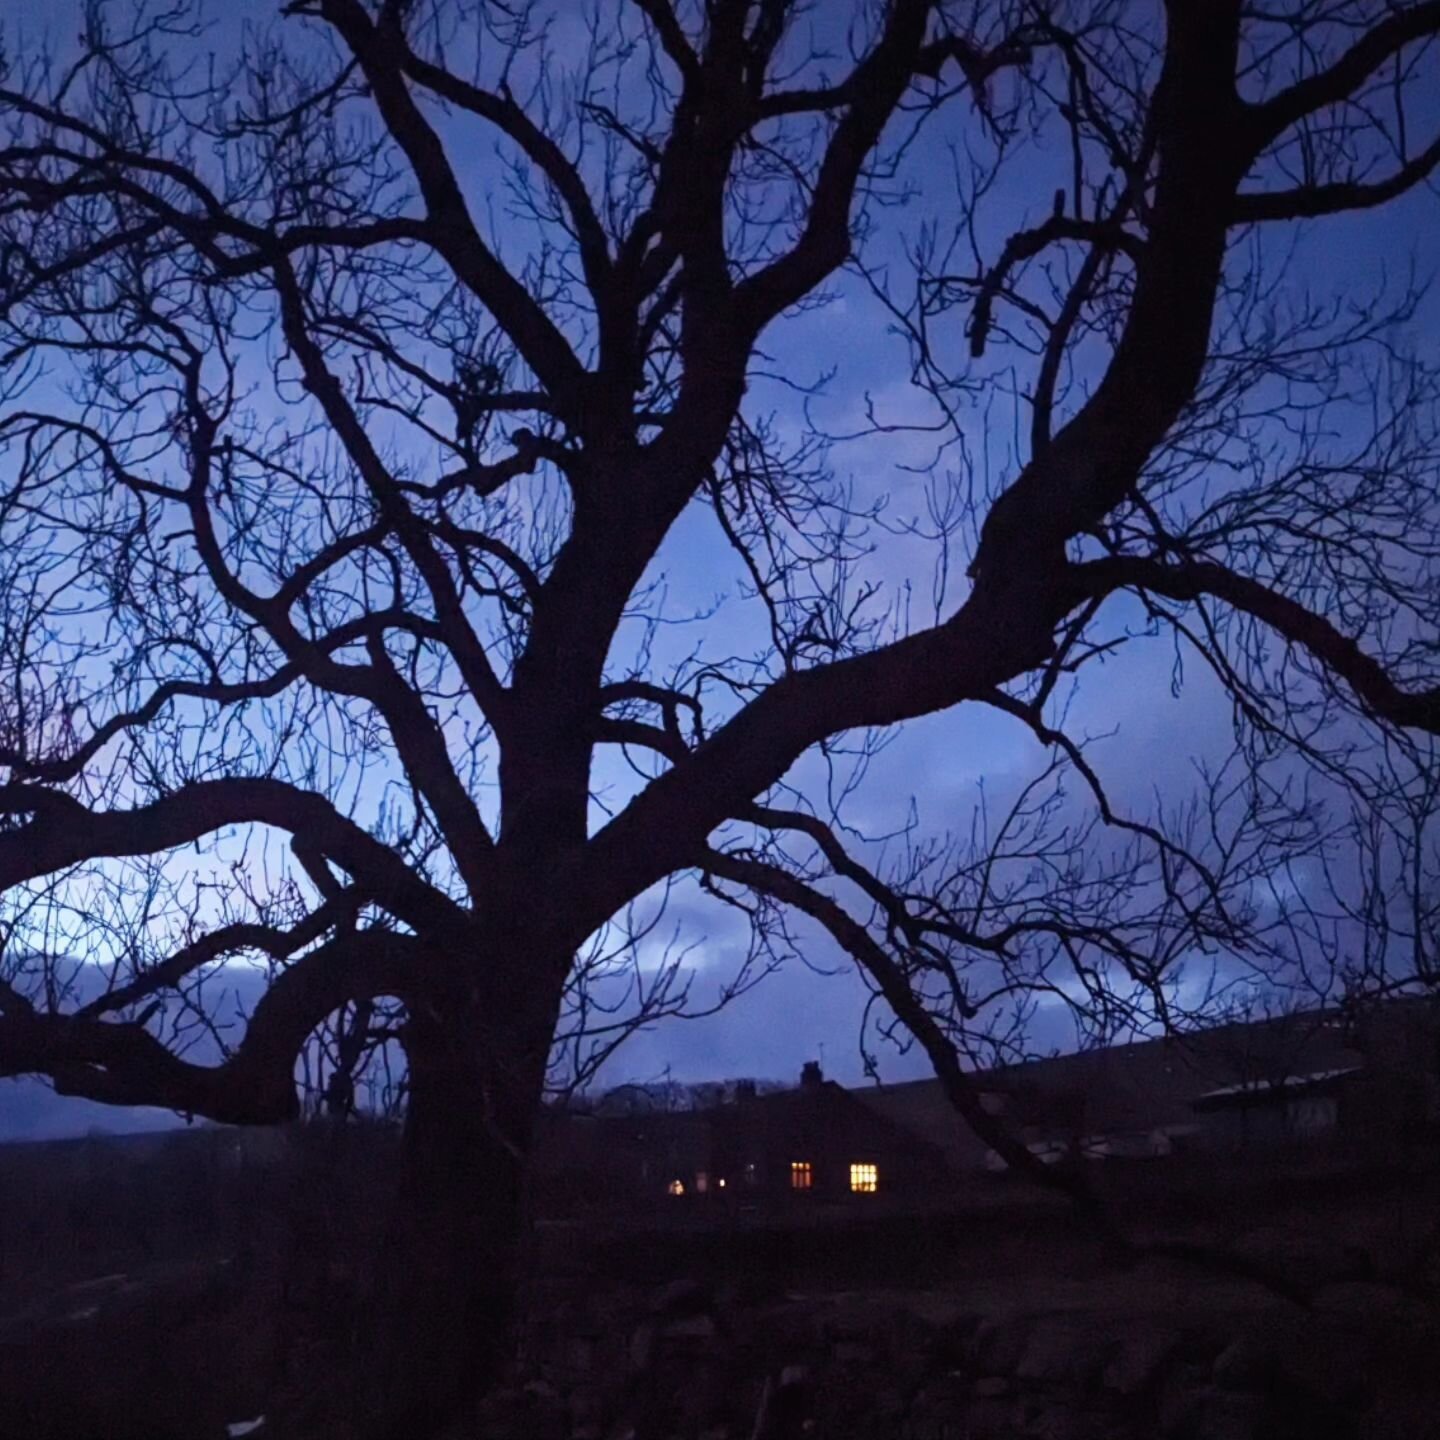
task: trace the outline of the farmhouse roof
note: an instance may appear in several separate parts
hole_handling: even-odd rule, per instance
[[[987,1108],[1002,1114],[1033,1140],[1062,1136],[1130,1134],[1180,1128],[1193,1123],[1196,1101],[1219,1090],[1233,1091],[1237,1099],[1250,1092],[1237,1088],[1359,1068],[1361,1062],[1345,1028],[1330,1013],[1314,1011],[1254,1022],[1232,1023],[1193,1033],[1061,1055],[973,1073],[970,1079],[986,1098]],[[966,1169],[982,1161],[987,1148],[957,1116],[936,1079],[857,1089],[856,1096],[879,1112],[941,1146],[952,1164]]]

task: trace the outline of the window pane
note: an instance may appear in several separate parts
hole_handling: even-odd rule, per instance
[[[875,1193],[878,1189],[878,1166],[874,1164],[858,1163],[850,1165],[850,1189],[856,1193]]]
[[[813,1179],[812,1163],[797,1161],[791,1163],[791,1184],[793,1189],[807,1190],[812,1187]]]

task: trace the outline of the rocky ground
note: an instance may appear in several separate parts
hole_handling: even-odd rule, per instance
[[[1323,1286],[1308,1308],[1263,1295],[1250,1286],[1158,1272],[1053,1282],[1037,1307],[1034,1289],[994,1278],[971,1284],[827,1291],[771,1290],[746,1278],[550,1294],[532,1318],[518,1376],[455,1440],[940,1440],[1420,1440],[1440,1435],[1440,1391],[1433,1374],[1440,1333],[1434,1309],[1383,1285],[1345,1280]],[[0,1322],[0,1437],[30,1440],[211,1440],[264,1406],[257,1376],[267,1365],[265,1301],[222,1267],[96,1278]]]
[[[0,1315],[0,1440],[223,1440],[230,1422],[254,1417],[266,1391],[273,1348],[273,1299],[242,1262],[233,1260],[157,1264],[103,1274],[64,1286]]]
[[[1433,1378],[1440,1337],[1436,1279],[1399,1264],[1440,1211],[1440,1188],[1405,1177],[1402,1185],[1289,1185],[1282,1206],[1261,1204],[1253,1189],[1198,1207],[1225,1225],[1179,1216],[1177,1233],[1229,1243],[1302,1281],[1309,1303],[1295,1304],[1252,1283],[1166,1262],[1119,1272],[1062,1209],[1024,1208],[997,1192],[988,1206],[776,1228],[550,1226],[537,1251],[515,1379],[450,1440],[1157,1440],[1440,1440],[1440,1386]],[[325,1325],[350,1313],[365,1270],[355,1259],[352,1227],[304,1229],[287,1220],[285,1247],[255,1245],[245,1255],[97,1265],[95,1273],[12,1289],[0,1302],[0,1440],[218,1440],[272,1408],[296,1359],[295,1335],[314,1337],[320,1348],[294,1375],[334,1375]],[[1161,1216],[1157,1197],[1132,1195],[1130,1213]]]
[[[1440,1390],[1431,1377],[1439,1332],[1431,1309],[1379,1285],[1349,1282],[1327,1287],[1310,1308],[1258,1297],[1246,1288],[1175,1276],[1058,1286],[1042,1311],[1000,1287],[747,1296],[743,1283],[714,1289],[683,1282],[652,1293],[590,1297],[556,1316],[547,1352],[528,1354],[529,1380],[493,1400],[473,1434],[506,1440],[747,1440],[753,1436],[863,1440],[906,1436],[919,1440],[1373,1440],[1440,1436]]]

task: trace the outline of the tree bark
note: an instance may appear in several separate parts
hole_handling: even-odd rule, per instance
[[[385,1255],[373,1343],[362,1348],[365,1387],[374,1394],[371,1416],[364,1417],[361,1433],[377,1438],[439,1434],[500,1378],[508,1352],[514,1318],[516,1278],[514,1256],[520,1244],[523,1161],[461,1109],[479,1097],[457,1094],[445,1109],[424,1119],[407,1143],[402,1180]]]
[[[554,1021],[505,1013],[503,1032],[480,1022],[478,1003],[471,997],[426,1016],[411,1015],[405,1038],[410,1091],[397,1177],[357,1324],[350,1337],[335,1336],[306,1367],[314,1381],[302,1381],[280,1420],[286,1439],[420,1440],[449,1433],[473,1415],[478,1402],[503,1376],[512,1354],[521,1251],[526,1237],[526,1172]]]
[[[433,1435],[462,1415],[499,1380],[510,1357],[516,1313],[518,1254],[524,1241],[526,1172],[553,1024],[526,1028],[518,1015],[509,1022],[529,1032],[500,1043],[496,1035],[464,1022],[439,1028],[412,1021],[409,1060],[411,1094],[395,1214],[382,1266],[388,1282],[380,1287],[376,1353],[367,1359],[367,1369],[382,1384],[374,1419],[362,1432],[386,1440]]]

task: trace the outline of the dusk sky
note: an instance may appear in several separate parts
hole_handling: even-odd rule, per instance
[[[805,956],[823,975],[794,962],[712,1018],[668,1024],[632,1038],[605,1072],[615,1078],[649,1078],[669,1067],[683,1080],[750,1074],[793,1080],[803,1060],[823,1055],[827,1073],[847,1084],[865,1083],[859,1041],[868,992],[854,966],[822,931],[812,925]],[[1196,762],[1219,765],[1233,747],[1232,702],[1204,666],[1188,655],[1177,694],[1175,643],[1166,636],[1133,642],[1088,670],[1076,688],[1067,728],[1075,737],[1096,737],[1088,753],[1118,811],[1142,819],[1196,791]],[[900,828],[913,802],[920,831],[965,830],[983,791],[996,810],[1043,767],[1047,753],[1018,723],[980,705],[909,722],[896,732],[847,810],[857,831],[878,837]],[[933,400],[909,382],[906,350],[887,311],[856,276],[845,277],[828,305],[782,322],[767,338],[768,370],[799,383],[836,371],[810,413],[836,434],[864,429],[868,405],[879,423],[924,427],[939,420]],[[1263,238],[1276,292],[1293,301],[1356,303],[1440,270],[1433,184],[1378,212],[1282,229]],[[965,457],[946,431],[873,435],[835,446],[833,466],[862,496],[885,494],[889,522],[923,518],[929,480],[989,454],[996,480],[1014,473],[1015,412],[1002,392],[982,387],[964,413]],[[905,252],[926,222],[944,224],[953,159],[947,146],[969,108],[962,100],[951,120],[928,131],[909,159],[918,192],[910,205],[876,225],[878,243],[863,255],[872,270],[888,270],[899,293],[909,281]],[[707,515],[692,510],[673,535],[662,566],[677,611],[705,609],[715,595],[735,593],[736,570]],[[1048,214],[1055,177],[1068,161],[1059,135],[1054,145],[1024,156],[981,214],[990,225],[988,255],[993,259],[1007,235]],[[916,625],[930,620],[937,548],[874,532],[875,552],[867,563],[892,597],[908,586]],[[696,998],[744,944],[743,929],[715,905],[685,907],[685,933],[706,936],[696,955]],[[1077,1028],[1062,1004],[1043,1002],[1027,1030],[1036,1053],[1075,1047]],[[870,1046],[884,1081],[927,1077],[934,1073],[918,1046],[903,1054],[872,1034]],[[731,606],[703,626],[708,647],[741,649],[754,634]],[[1405,332],[1412,343],[1440,333],[1440,293],[1431,287]],[[946,360],[958,369],[964,364],[963,306],[952,316]],[[762,391],[782,416],[795,416],[796,399],[774,383]],[[965,587],[963,555],[950,563],[951,601]],[[1429,118],[1440,116],[1439,82],[1429,94]],[[1337,850],[1342,868],[1356,859]],[[677,650],[694,642],[682,632]]]
[[[910,383],[907,345],[865,282],[853,272],[829,287],[827,302],[778,323],[766,334],[748,402],[752,416],[771,412],[781,433],[799,438],[810,424],[838,437],[865,430],[869,413],[888,431],[836,442],[827,459],[836,477],[853,486],[857,510],[884,496],[883,526],[871,523],[850,583],[879,586],[872,606],[923,627],[964,597],[968,530],[957,533],[944,594],[936,589],[937,545],[896,531],[925,520],[928,488],[969,468],[980,483],[1001,486],[1016,470],[1017,415],[1005,386],[1028,383],[1031,361],[1003,344],[974,367],[975,391],[959,401],[960,434],[950,431],[932,398]],[[860,1039],[867,987],[831,940],[797,920],[804,952],[710,1019],[668,1022],[632,1038],[604,1069],[600,1082],[657,1078],[663,1071],[685,1081],[746,1075],[791,1081],[804,1061],[822,1056],[826,1073],[847,1084],[863,1083]],[[1192,657],[1177,694],[1174,642],[1164,636],[1132,643],[1086,669],[1068,710],[1067,729],[1075,738],[1096,737],[1087,752],[1117,809],[1141,818],[1184,799],[1196,785],[1196,763],[1219,765],[1232,745],[1231,701]],[[894,853],[858,840],[899,832],[913,809],[917,833],[966,832],[982,793],[991,807],[1003,807],[1045,764],[1048,756],[1019,723],[979,705],[910,723],[892,736],[845,809],[859,850],[880,866]],[[1359,300],[1403,284],[1410,269],[1425,281],[1440,262],[1433,184],[1373,213],[1267,235],[1259,255],[1275,304],[1314,299]],[[739,597],[744,577],[707,508],[694,503],[675,528],[650,576],[668,593],[667,621],[654,640],[654,672],[687,658],[757,655],[767,641],[760,607]],[[903,299],[910,285],[908,251],[925,229],[954,221],[954,143],[976,132],[973,106],[962,97],[908,150],[901,178],[914,191],[904,205],[877,209],[862,260]],[[668,916],[641,951],[641,965],[655,965],[667,941],[686,951],[695,1004],[707,1005],[745,953],[746,929],[741,918],[685,882],[672,894]],[[1068,141],[1058,133],[1017,152],[980,212],[979,248],[993,262],[1009,233],[1049,215],[1055,190],[1069,172]],[[89,1103],[40,1102],[28,1080],[0,1098],[0,1135],[20,1128],[28,1104],[46,1129],[85,1129],[103,1114]],[[523,253],[527,233],[505,218],[503,180],[485,146],[475,146],[466,183],[476,207],[494,215],[501,252]],[[1075,1045],[1075,1028],[1059,1002],[1041,1003],[1028,1042],[1036,1052]],[[636,788],[623,756],[611,750],[593,776],[599,803],[616,806]],[[911,1079],[932,1073],[923,1053],[901,1054],[871,1035],[883,1079]],[[957,307],[934,336],[943,363],[957,373],[965,367],[965,307]],[[823,809],[824,770],[812,753],[786,779]],[[1440,295],[1432,291],[1407,327],[1412,339],[1440,332]],[[557,55],[582,48],[560,25],[553,34]],[[1425,120],[1440,116],[1440,85],[1433,85]],[[111,1111],[104,1123],[126,1129],[126,1115]],[[290,21],[282,32],[301,44],[302,28]],[[1131,616],[1115,601],[1116,630]]]

